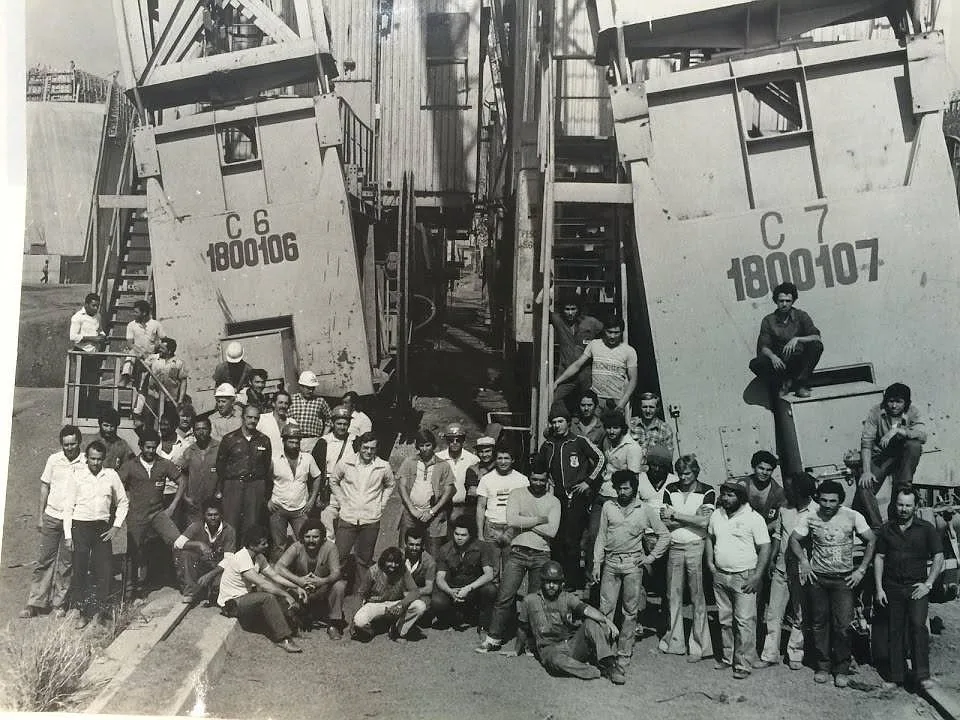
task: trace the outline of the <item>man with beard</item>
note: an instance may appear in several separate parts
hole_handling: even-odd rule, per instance
[[[870,410],[864,422],[861,440],[861,454],[862,470],[855,496],[854,506],[862,511],[872,528],[878,528],[884,522],[875,496],[889,475],[892,479],[892,498],[896,498],[899,488],[910,486],[919,463],[927,437],[924,423],[917,409],[911,402],[911,389],[903,383],[894,383],[885,389],[881,403]],[[894,515],[893,500],[887,514],[892,519]]]
[[[185,505],[188,523],[193,524],[203,520],[203,506],[214,497],[217,487],[216,463],[219,450],[219,442],[212,440],[210,420],[204,416],[196,416],[192,422],[194,442],[183,453],[183,470],[185,477],[180,482],[185,486],[181,502]]]
[[[422,428],[416,434],[414,440],[417,454],[407,458],[402,462],[397,473],[397,489],[402,505],[402,512],[399,524],[399,542],[404,543],[407,530],[414,529],[421,533],[428,542],[427,551],[434,556],[445,540],[452,501],[457,491],[456,480],[450,462],[441,459],[435,454],[436,440],[432,432]]]
[[[655,561],[666,553],[670,543],[670,534],[656,511],[640,502],[637,496],[638,476],[629,469],[619,469],[613,475],[610,482],[616,493],[616,500],[605,504],[602,509],[598,532],[592,555],[592,581],[600,584],[600,612],[612,623],[618,603],[622,600],[623,621],[618,641],[617,654],[621,667],[629,664],[633,652],[637,617],[643,597],[642,582],[643,574],[650,569]],[[649,554],[644,551],[643,540],[647,532],[656,533],[657,543]]]
[[[476,616],[478,631],[484,632],[488,630],[498,587],[494,583],[496,556],[490,544],[477,540],[475,526],[469,517],[461,517],[454,520],[452,541],[443,546],[437,559],[437,568],[432,599],[432,607],[439,627],[448,627],[457,625],[465,620],[468,614]]]
[[[357,457],[354,447],[356,437],[350,431],[351,415],[349,409],[341,405],[333,408],[331,412],[331,430],[320,438],[314,447],[312,454],[323,474],[320,491],[317,497],[317,507],[320,512],[320,517],[327,531],[327,538],[334,538],[335,523],[339,515],[339,506],[330,486],[330,481],[338,464],[342,462],[355,461]]]
[[[749,506],[746,481],[728,480],[721,485],[718,509],[710,515],[705,553],[707,565],[713,576],[713,584],[722,636],[721,654],[717,657],[715,668],[722,669],[732,666],[734,679],[749,678],[753,665],[762,666],[757,656],[755,638],[756,634],[757,592],[761,586],[770,551],[770,538],[764,520]]]
[[[236,390],[234,386],[228,383],[224,383],[216,387],[214,394],[216,408],[209,416],[211,424],[212,437],[219,442],[228,434],[241,428],[243,408],[236,403]]]
[[[86,446],[93,441],[98,441],[105,447],[105,454],[103,460],[103,468],[117,470],[128,460],[136,456],[127,442],[117,434],[120,422],[120,413],[112,407],[105,407],[100,412],[98,418],[99,433],[83,440]]]
[[[225,435],[220,444],[216,464],[218,491],[223,500],[225,520],[244,536],[247,530],[260,524],[264,514],[267,495],[267,482],[272,478],[272,447],[270,439],[256,429],[261,411],[252,404],[243,409],[242,427]]]
[[[748,478],[748,499],[751,506],[767,522],[768,532],[776,531],[780,509],[786,504],[786,496],[783,486],[774,480],[772,475],[778,464],[778,458],[768,451],[761,450],[754,453],[751,459],[752,474]]]
[[[40,534],[40,545],[39,556],[34,567],[27,603],[17,616],[24,619],[34,617],[46,608],[51,607],[55,617],[61,618],[65,615],[71,579],[72,559],[64,544],[63,519],[67,499],[73,491],[75,471],[83,466],[84,459],[81,454],[81,432],[76,426],[66,425],[60,430],[59,439],[61,450],[49,456],[40,478],[39,518],[37,528]]]
[[[527,593],[521,606],[520,625],[522,636],[532,636],[538,659],[548,672],[590,680],[606,676],[613,684],[625,685],[625,676],[617,661],[615,645],[620,633],[613,620],[572,594],[562,590],[564,579],[562,566],[551,560],[541,569],[541,585],[539,591]],[[579,618],[584,621],[578,626],[574,620]]]
[[[301,626],[308,628],[318,623],[326,624],[328,637],[333,640],[342,639],[343,611],[342,607],[347,583],[341,577],[341,566],[335,544],[326,538],[325,529],[319,520],[311,518],[304,522],[299,531],[299,540],[290,545],[282,554],[275,566],[276,571],[283,577],[305,590],[307,595],[300,614]]]
[[[570,589],[581,590],[585,585],[585,578],[581,563],[581,547],[583,536],[589,524],[589,508],[602,483],[602,474],[605,461],[602,452],[587,439],[573,434],[570,429],[570,415],[564,408],[555,406],[549,413],[550,432],[537,453],[535,463],[546,469],[553,484],[553,489],[562,506],[561,524],[554,543],[554,556],[564,568],[566,581]]]
[[[162,545],[171,546],[180,535],[180,531],[173,520],[184,490],[179,468],[169,461],[156,455],[161,438],[155,430],[144,430],[140,437],[140,455],[127,461],[120,469],[119,474],[129,500],[129,513],[127,519],[127,561],[130,586],[127,590],[135,597],[145,587],[158,586],[164,579],[172,558]],[[164,492],[168,482],[176,487],[172,500],[166,504],[164,500]]]
[[[630,434],[638,443],[645,453],[654,446],[665,448],[671,452],[671,458],[675,447],[674,432],[669,423],[658,416],[661,404],[660,396],[652,392],[645,392],[640,394],[639,403],[639,414],[630,420]]]
[[[528,593],[535,593],[540,586],[540,570],[550,559],[550,543],[557,533],[561,520],[561,502],[548,491],[548,482],[546,472],[536,466],[529,479],[529,485],[511,491],[507,503],[506,511],[507,523],[518,533],[512,540],[510,553],[504,568],[488,634],[475,650],[481,653],[498,651],[502,646],[515,612],[516,599],[524,577],[528,579]]]
[[[434,555],[424,550],[425,539],[421,531],[415,528],[410,528],[405,531],[403,538],[403,548],[405,565],[418,588],[418,599],[423,602],[426,608],[423,618],[423,623],[429,620],[428,614],[431,608],[436,575],[436,561]]]
[[[203,520],[191,523],[173,543],[176,564],[180,579],[181,592],[184,602],[191,602],[203,593],[214,600],[219,590],[219,578],[222,573],[221,563],[225,554],[236,552],[237,546],[235,530],[222,521],[222,508],[220,502],[214,499],[209,499],[203,503]]]
[[[906,677],[906,657],[911,657],[913,674],[922,689],[929,689],[933,685],[929,668],[929,636],[927,628],[929,594],[945,564],[941,536],[932,524],[917,517],[918,493],[914,487],[900,488],[895,498],[896,518],[882,526],[878,533],[874,571],[877,604],[881,609],[874,621],[874,660],[885,677],[885,688],[903,684]]]
[[[818,510],[802,516],[790,538],[791,550],[799,560],[799,576],[809,595],[816,666],[815,683],[826,683],[833,672],[836,687],[847,687],[851,655],[850,625],[853,619],[854,591],[864,578],[874,553],[876,539],[862,514],[842,505],[845,494],[842,486],[837,481],[827,480],[819,486],[816,496]],[[854,544],[857,536],[865,543],[864,555],[859,567],[854,568]],[[801,546],[801,539],[810,536],[810,557]]]
[[[398,547],[389,547],[383,551],[375,566],[365,570],[359,585],[358,595],[363,603],[354,616],[350,629],[350,638],[366,642],[385,624],[389,626],[388,633],[393,641],[405,641],[409,632],[428,608],[419,597],[419,590],[410,572],[405,567],[403,553]]]
[[[284,390],[279,390],[274,397],[274,405],[271,411],[263,411],[258,422],[257,429],[270,438],[272,447],[282,447],[282,441],[281,433],[289,423],[288,413],[291,401],[291,395]]]
[[[681,655],[688,653],[687,662],[695,662],[714,653],[707,623],[707,610],[703,584],[703,557],[707,526],[716,504],[716,494],[712,488],[699,481],[700,467],[695,455],[683,455],[676,461],[675,468],[680,481],[667,487],[670,502],[660,508],[660,515],[670,530],[669,567],[668,583],[670,615],[670,632],[659,642],[659,649],[665,653]],[[689,642],[684,637],[683,603],[685,583],[692,603],[692,621]]]
[[[571,430],[575,434],[586,438],[595,445],[600,446],[605,436],[604,431],[604,426],[601,419],[598,415],[598,407],[599,401],[595,391],[587,390],[580,398],[577,408],[577,415],[571,420]]]
[[[287,545],[287,529],[288,523],[295,537],[299,536],[301,528],[307,519],[307,512],[315,503],[320,486],[321,471],[311,455],[300,450],[300,430],[292,424],[285,427],[282,433],[282,448],[274,454],[272,461],[272,490],[267,506],[274,557],[280,554]]]

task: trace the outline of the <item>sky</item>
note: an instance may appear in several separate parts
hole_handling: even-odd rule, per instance
[[[27,67],[38,64],[58,68],[66,68],[73,59],[79,68],[100,76],[106,76],[118,68],[118,45],[113,17],[113,3],[108,0],[25,0],[25,54]]]

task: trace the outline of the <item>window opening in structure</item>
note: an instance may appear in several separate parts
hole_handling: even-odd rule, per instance
[[[469,108],[469,80],[468,71],[470,14],[462,12],[434,12],[425,14],[425,29],[426,81],[422,90],[421,109],[433,110]]]
[[[744,132],[748,140],[781,135],[805,130],[804,114],[799,83],[794,79],[777,79],[744,86],[740,93],[740,100],[743,111]]]
[[[230,165],[260,160],[256,121],[252,120],[246,120],[222,125],[217,127],[218,142],[221,153],[222,164]]]

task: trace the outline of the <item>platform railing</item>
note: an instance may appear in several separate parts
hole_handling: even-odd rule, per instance
[[[345,100],[340,98],[339,109],[340,119],[343,136],[341,147],[343,165],[352,165],[359,168],[365,186],[375,181],[376,174],[373,130],[361,120]]]

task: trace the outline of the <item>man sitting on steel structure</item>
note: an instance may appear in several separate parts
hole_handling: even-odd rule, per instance
[[[757,342],[757,355],[749,363],[750,369],[759,377],[768,381],[774,391],[784,395],[793,390],[798,398],[810,397],[810,378],[823,352],[823,347],[820,331],[807,313],[793,306],[798,297],[797,287],[792,283],[784,282],[773,289],[772,298],[778,309],[763,318]]]

